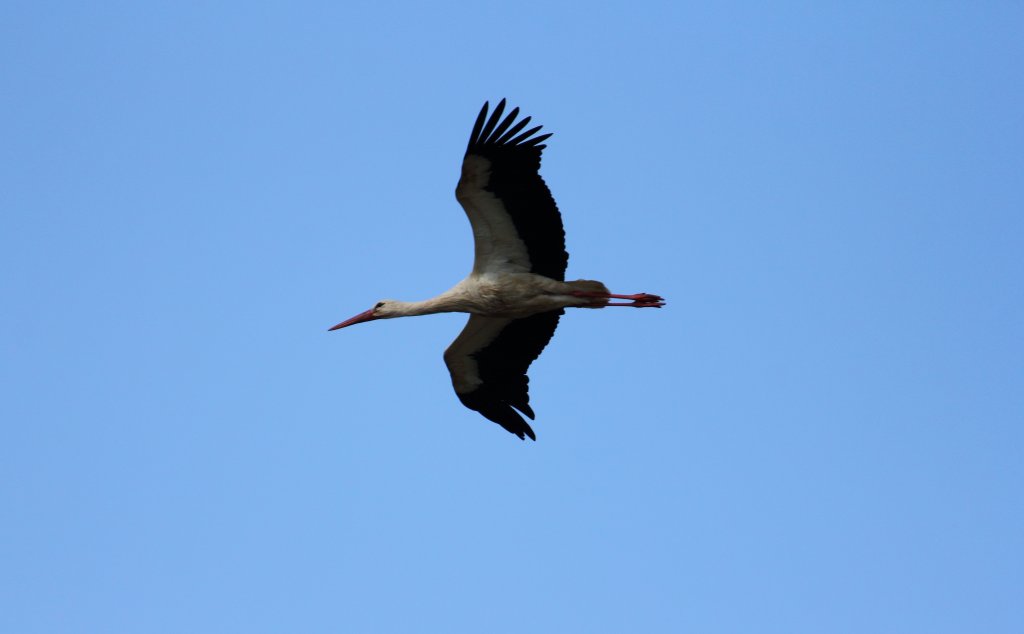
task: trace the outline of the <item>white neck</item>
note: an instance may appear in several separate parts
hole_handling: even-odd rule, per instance
[[[457,299],[446,294],[442,294],[434,298],[421,301],[407,302],[395,300],[389,301],[391,311],[394,317],[415,316],[447,312],[467,312],[465,307]]]

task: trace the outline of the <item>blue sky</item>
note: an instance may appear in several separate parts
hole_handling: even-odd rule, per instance
[[[1019,632],[1024,628],[1024,219],[1024,9],[1016,3],[603,3],[245,3],[11,3],[0,18],[0,215],[1,311],[0,631],[23,632]],[[383,298],[422,299],[446,289],[469,271],[470,229],[452,194],[466,140],[480,104],[503,96],[553,133],[541,169],[564,214],[572,277],[601,279],[617,292],[656,292],[671,302],[663,311],[574,311],[531,372],[538,443],[522,442],[460,406],[440,355],[465,322],[460,314],[380,322],[328,334],[326,328]]]

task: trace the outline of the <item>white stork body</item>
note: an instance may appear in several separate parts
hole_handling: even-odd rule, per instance
[[[541,125],[515,136],[529,122],[530,116],[516,123],[517,107],[503,121],[504,99],[487,119],[488,106],[485,102],[472,131],[455,195],[470,219],[476,250],[473,269],[469,276],[436,298],[418,302],[380,301],[374,307],[331,328],[330,331],[370,320],[448,312],[471,313],[468,323],[444,354],[456,394],[463,403],[521,438],[536,436],[519,412],[533,419],[535,415],[529,405],[527,369],[551,338],[565,307],[602,308],[608,306],[659,307],[665,304],[660,296],[646,294],[612,295],[602,283],[588,280],[563,281],[567,262],[561,218],[554,200],[539,174],[542,143],[550,134],[535,136]],[[628,299],[629,303],[610,303],[609,299]]]

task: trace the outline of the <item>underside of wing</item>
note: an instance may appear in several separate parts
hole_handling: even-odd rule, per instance
[[[541,125],[522,131],[529,124],[530,116],[515,122],[520,110],[516,107],[502,119],[506,103],[503,98],[488,119],[489,104],[485,103],[472,130],[456,193],[472,224],[476,246],[474,272],[530,272],[563,281],[568,259],[561,217],[554,199],[539,173],[543,143],[551,134],[536,135]]]
[[[559,310],[519,319],[492,318],[472,315],[461,333],[446,351],[444,357],[450,373],[455,391],[461,402],[522,439],[527,436],[535,440],[535,434],[520,412],[532,420],[535,416],[529,404],[527,369],[541,353],[554,334],[563,311]]]

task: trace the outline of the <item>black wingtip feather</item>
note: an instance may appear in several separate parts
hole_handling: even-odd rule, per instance
[[[535,414],[530,406],[526,402],[520,403],[510,402],[511,405],[531,420],[535,420]]]
[[[507,101],[503,98],[495,108],[485,126],[480,134],[480,137],[483,142],[487,141],[495,127],[498,123],[504,110]]]
[[[489,107],[489,102],[485,102],[476,120],[472,129],[467,150],[472,147],[478,138],[484,124]]]
[[[525,435],[536,441],[535,434],[531,427],[513,407],[496,396],[484,385],[467,394],[457,393],[459,400],[468,408],[478,412],[486,418],[498,424],[506,430],[524,440]]]
[[[552,136],[552,133],[547,133],[542,135],[541,135],[523,142],[521,145],[525,147],[533,146],[537,146],[539,148],[546,147],[539,144],[547,139]]]
[[[520,145],[525,140],[543,128],[543,125],[538,125],[521,134],[513,139],[507,142],[507,145]]]
[[[497,140],[501,138],[505,131],[515,120],[519,113],[520,109],[516,106],[491,133],[487,138],[489,142],[497,142]]]
[[[512,127],[499,138],[495,142],[496,144],[501,145],[506,143],[529,123],[533,117],[527,116]]]
[[[507,100],[503,98],[488,117],[489,107],[489,102],[485,102],[474,124],[466,152],[480,152],[485,153],[488,148],[519,146],[525,148],[543,149],[544,146],[538,145],[542,140],[548,138],[549,134],[535,140],[529,138],[543,127],[538,125],[524,133],[515,136],[532,118],[527,117],[517,123],[515,119],[521,111],[518,107],[512,109],[506,117],[502,118]]]

